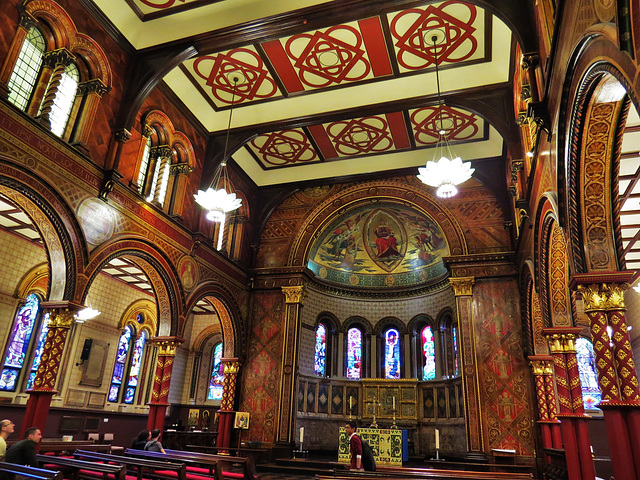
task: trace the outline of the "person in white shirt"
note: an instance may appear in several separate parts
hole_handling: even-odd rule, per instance
[[[0,422],[0,460],[4,460],[5,455],[7,447],[6,440],[9,435],[14,432],[15,425],[10,419],[5,419]]]

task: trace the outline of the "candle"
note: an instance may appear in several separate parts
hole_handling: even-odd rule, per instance
[[[350,410],[352,408],[352,404],[353,398],[354,397],[350,396],[349,401],[349,406]]]
[[[301,427],[300,430],[300,441],[301,445],[303,443],[304,433],[304,427]]]
[[[439,448],[439,430],[437,429],[435,429],[435,449],[438,450]]]
[[[392,405],[394,410],[395,410],[396,404],[396,400],[395,395],[392,399]]]

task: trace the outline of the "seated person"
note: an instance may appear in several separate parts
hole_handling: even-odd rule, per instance
[[[36,455],[36,447],[42,438],[41,430],[35,427],[31,427],[26,430],[24,439],[16,443],[9,448],[6,453],[6,462],[34,467],[38,467],[38,461]]]
[[[155,452],[166,453],[161,444],[159,440],[160,433],[162,432],[158,429],[154,429],[151,433],[151,439],[145,444],[144,450],[149,451]]]
[[[132,449],[144,450],[147,443],[151,438],[151,434],[149,430],[143,429],[132,442]]]

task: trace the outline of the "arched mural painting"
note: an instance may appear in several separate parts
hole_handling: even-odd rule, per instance
[[[405,287],[437,281],[448,273],[441,259],[449,254],[449,247],[441,227],[429,215],[406,206],[389,202],[363,205],[350,209],[330,224],[320,234],[310,251],[308,267],[318,277],[326,282],[348,286],[371,287]]]

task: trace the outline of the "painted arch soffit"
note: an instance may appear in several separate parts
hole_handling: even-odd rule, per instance
[[[441,280],[448,272],[441,259],[446,256],[465,254],[467,249],[461,230],[449,212],[423,192],[412,191],[407,185],[374,185],[370,183],[356,186],[324,202],[307,220],[300,230],[300,234],[294,243],[292,260],[294,265],[305,264],[321,282],[349,287],[378,288],[395,288],[430,284]]]

